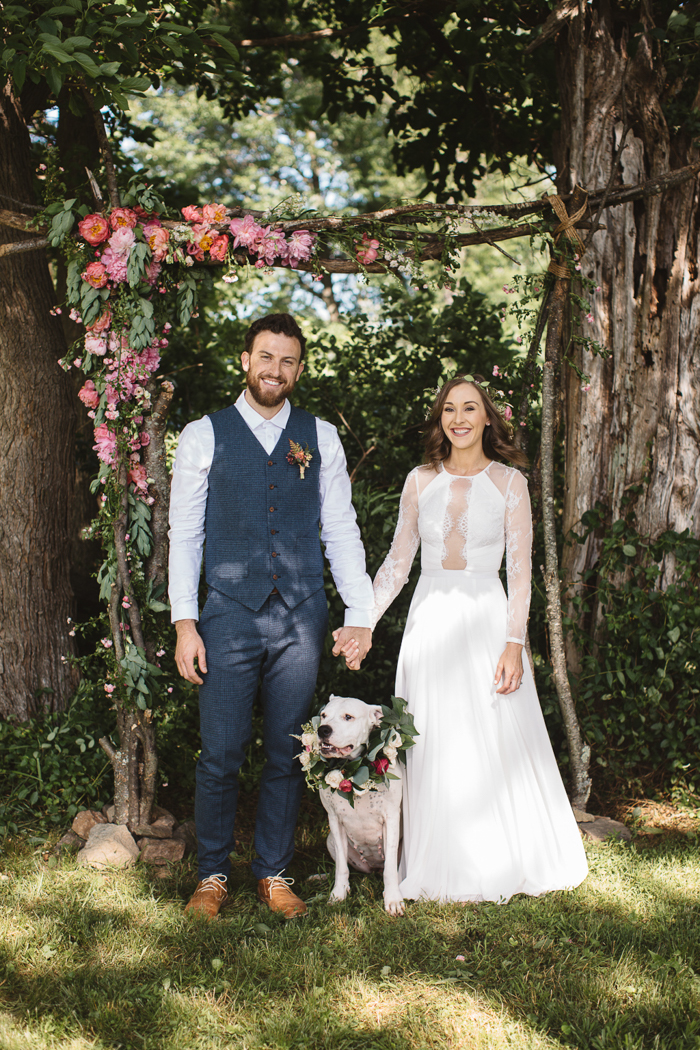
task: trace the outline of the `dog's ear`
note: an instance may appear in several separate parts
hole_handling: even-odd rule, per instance
[[[374,725],[380,725],[383,718],[383,711],[381,706],[376,706],[371,709],[371,715]]]

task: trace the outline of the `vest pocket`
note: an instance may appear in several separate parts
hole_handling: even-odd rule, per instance
[[[297,571],[301,576],[323,576],[323,557],[321,549],[318,523],[314,523],[298,537],[295,546],[295,560]]]

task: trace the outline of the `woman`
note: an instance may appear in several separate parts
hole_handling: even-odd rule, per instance
[[[420,736],[408,754],[404,793],[404,831],[400,889],[404,897],[460,901],[503,901],[520,892],[533,895],[578,885],[588,872],[580,835],[556,765],[528,661],[523,660],[530,596],[532,526],[527,484],[522,474],[501,459],[525,466],[526,458],[514,445],[505,422],[476,375],[472,383],[459,376],[444,385],[433,406],[426,429],[426,463],[409,473],[402,494],[398,521],[392,546],[374,581],[375,624],[404,585],[420,542],[422,571],[408,615],[397,668],[396,693],[407,700]],[[508,599],[498,577],[505,546],[507,554]]]

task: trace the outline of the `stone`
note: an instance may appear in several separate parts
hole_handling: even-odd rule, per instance
[[[82,810],[77,814],[72,823],[72,830],[84,840],[88,839],[89,833],[94,826],[98,825],[107,824],[107,819],[103,814],[95,810]]]
[[[114,823],[115,808],[114,804],[108,804],[103,807],[102,812],[108,823]]]
[[[596,816],[592,822],[587,822],[579,825],[582,835],[596,842],[602,842],[607,838],[611,836],[623,841],[630,841],[632,836],[630,831],[624,824],[606,817],[600,816]]]
[[[156,823],[160,825],[168,825],[174,829],[179,823],[171,812],[157,805],[152,806],[152,812],[151,817],[152,823]]]
[[[144,837],[138,840],[138,845],[141,850],[141,860],[146,863],[160,865],[181,861],[185,852],[185,842],[180,840]]]
[[[85,840],[72,830],[68,830],[59,840],[53,850],[56,855],[71,852],[76,852],[85,844]]]
[[[155,823],[147,825],[137,825],[131,829],[134,836],[143,836],[151,838],[166,839],[172,838],[173,832],[171,827],[159,825]]]
[[[197,851],[197,845],[196,826],[194,820],[189,820],[178,826],[174,831],[173,838],[185,842],[186,853],[193,853]]]
[[[77,861],[79,865],[102,869],[112,867],[118,867],[122,868],[134,865],[139,855],[139,850],[133,837],[126,826],[109,824],[95,825],[90,831],[86,845],[78,854]]]
[[[586,812],[573,807],[573,813],[577,823],[587,823],[592,822],[596,819],[595,816]]]

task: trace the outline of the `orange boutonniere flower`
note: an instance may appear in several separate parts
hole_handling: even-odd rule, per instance
[[[298,465],[300,472],[300,479],[304,480],[305,471],[312,459],[312,452],[309,448],[308,443],[304,448],[298,443],[289,438],[290,451],[287,455],[287,461],[292,465]]]

